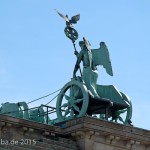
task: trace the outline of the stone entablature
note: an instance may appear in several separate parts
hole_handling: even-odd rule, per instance
[[[14,139],[18,140],[21,139],[41,139],[46,138],[50,136],[58,137],[58,136],[66,138],[68,138],[68,141],[71,145],[75,142],[71,141],[74,140],[76,143],[79,150],[127,150],[131,149],[140,150],[150,150],[150,131],[148,130],[138,128],[131,126],[127,126],[120,124],[107,121],[87,116],[71,120],[57,124],[57,126],[53,126],[39,123],[22,119],[15,118],[8,116],[4,115],[0,115],[0,138],[3,139],[9,140]],[[56,148],[55,149],[59,150],[62,148]],[[37,150],[37,146],[36,144],[35,149]]]
[[[66,138],[61,137],[63,131],[60,127],[54,126],[49,125],[31,121],[17,118],[12,117],[4,115],[0,115],[0,150],[43,150],[70,150],[77,150],[76,143],[73,141]]]
[[[150,131],[148,130],[138,128],[131,126],[127,126],[120,124],[98,119],[91,117],[84,117],[66,122],[65,134],[70,134],[77,142],[81,150],[127,150],[131,149],[140,150],[150,150]]]
[[[2,133],[7,131],[10,130],[8,131],[12,131],[14,130],[15,132],[16,128],[19,134],[20,137],[21,134],[20,134],[22,131],[22,134],[33,133],[35,134],[35,133],[39,134],[40,133],[42,135],[46,135],[44,134],[48,135],[52,134],[59,133],[61,132],[61,128],[53,126],[51,126],[49,125],[36,122],[23,119],[21,119],[5,115],[1,115],[0,113],[0,122],[1,136],[3,136],[3,134]],[[33,134],[31,135],[35,136]],[[6,131],[4,130],[7,129]]]

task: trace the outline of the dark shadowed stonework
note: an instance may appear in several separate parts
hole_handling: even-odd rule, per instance
[[[62,122],[61,124],[57,124],[57,126],[52,126],[31,121],[20,119],[15,118],[3,115],[0,115],[0,129],[1,127],[0,134],[0,150],[42,150],[40,149],[47,150],[128,150],[132,149],[139,150],[150,150],[150,131],[130,126],[127,126],[106,121],[86,116],[81,118],[70,120],[66,122]]]

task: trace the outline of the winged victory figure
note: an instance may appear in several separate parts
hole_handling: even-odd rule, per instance
[[[77,55],[77,59],[73,74],[73,77],[76,78],[76,73],[79,67],[79,65],[82,60],[83,64],[83,74],[82,78],[85,83],[87,87],[90,92],[90,95],[93,97],[98,98],[101,96],[97,93],[96,86],[97,81],[98,77],[98,74],[97,65],[101,65],[105,68],[107,73],[112,76],[113,76],[112,68],[110,59],[109,54],[109,52],[105,43],[103,42],[100,43],[100,48],[96,49],[91,49],[90,46],[89,42],[84,38],[83,37],[83,41],[80,41],[79,44],[81,48],[81,50],[78,54],[78,52],[74,53]]]

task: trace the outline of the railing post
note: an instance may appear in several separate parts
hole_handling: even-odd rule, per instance
[[[47,125],[48,123],[48,105],[47,107]]]

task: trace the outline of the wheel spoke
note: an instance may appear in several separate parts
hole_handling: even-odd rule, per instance
[[[70,115],[72,119],[74,116],[74,111],[71,109]]]
[[[79,89],[77,89],[74,95],[74,97],[77,97],[79,94]]]
[[[79,103],[83,101],[83,97],[82,99],[78,99],[74,102],[76,103]]]
[[[69,106],[68,105],[68,103],[64,103],[61,107],[60,105],[60,108],[65,107]]]
[[[65,109],[65,113],[64,116],[66,117],[69,113],[70,112],[68,108],[66,111]]]
[[[73,97],[73,86],[71,84],[70,91],[70,97]]]
[[[79,107],[74,104],[73,103],[73,108],[80,113]]]
[[[70,97],[66,95],[64,95],[66,100],[70,100]]]

